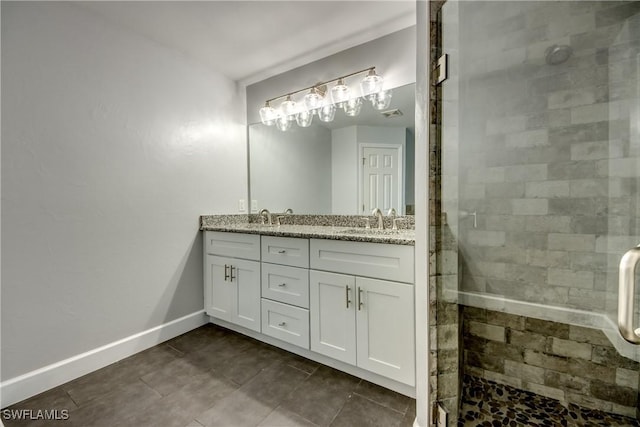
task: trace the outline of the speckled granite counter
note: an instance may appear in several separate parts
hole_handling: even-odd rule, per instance
[[[390,230],[364,229],[362,217],[335,216],[340,220],[332,221],[330,216],[320,216],[317,222],[311,220],[312,215],[290,215],[285,218],[287,222],[294,223],[270,226],[254,222],[258,217],[254,215],[211,215],[200,217],[200,229],[204,231],[221,231],[287,237],[314,238],[336,240],[409,245],[415,245],[415,229]],[[326,225],[329,221],[340,224],[339,226]],[[413,226],[412,219],[407,220],[408,226]],[[322,225],[309,225],[314,223]]]

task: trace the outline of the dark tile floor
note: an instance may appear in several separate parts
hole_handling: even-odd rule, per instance
[[[637,420],[596,410],[591,410],[572,404],[564,406],[557,400],[538,395],[533,393],[472,376],[464,375],[462,404],[458,427],[476,426],[480,427],[505,426],[516,427],[525,426],[540,427],[545,426],[554,427],[558,426],[569,427],[640,427],[640,422]]]
[[[415,400],[360,379],[216,326],[209,324],[157,346],[12,406],[8,409],[31,409],[36,416],[38,410],[68,411],[68,419],[59,421],[27,421],[6,420],[4,411],[0,413],[6,426],[54,426],[73,427],[108,426],[198,427],[207,426],[411,426],[415,417]]]

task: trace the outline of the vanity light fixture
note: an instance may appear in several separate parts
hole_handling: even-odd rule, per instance
[[[336,109],[336,105],[331,103],[326,103],[325,105],[320,108],[319,108],[317,113],[320,120],[324,122],[330,122],[334,120],[335,116]]]
[[[304,103],[307,110],[314,114],[316,111],[322,104],[324,97],[324,90],[317,86],[311,88],[308,94],[304,95]]]
[[[292,100],[290,94],[280,106],[280,109],[283,115],[290,121],[296,120],[296,102]]]
[[[279,115],[275,122],[276,122],[276,126],[279,130],[283,131],[287,131],[291,127],[292,121],[288,119],[290,118],[282,113],[281,115]]]
[[[259,111],[262,123],[271,127],[275,122],[277,118],[277,112],[274,108],[270,106],[270,102],[268,101],[264,105]]]
[[[340,78],[337,83],[331,90],[331,97],[333,102],[336,106],[340,108],[344,108],[345,103],[349,100],[350,96],[350,88],[344,84],[344,79]]]
[[[267,100],[259,112],[262,123],[268,126],[276,125],[280,130],[285,131],[289,129],[293,120],[301,127],[307,127],[311,125],[313,115],[317,114],[319,119],[324,122],[330,122],[334,120],[337,107],[343,109],[347,116],[356,116],[360,113],[364,99],[370,101],[375,109],[380,110],[388,108],[391,96],[391,90],[383,91],[383,78],[377,74],[374,66],[366,69],[361,70],[282,95]],[[368,74],[360,83],[360,91],[355,90],[344,82],[347,78],[364,73]],[[299,102],[295,102],[293,96],[305,91],[309,91]],[[270,103],[282,98],[286,98],[277,110]],[[331,96],[327,96],[327,84],[336,82],[329,92]],[[360,92],[360,96],[354,96],[354,92]]]
[[[312,124],[313,114],[312,112],[306,109],[304,109],[299,112],[296,116],[296,121],[299,127],[308,127]]]
[[[388,108],[390,104],[392,96],[392,89],[387,89],[389,90],[384,90],[377,93],[373,95],[371,101],[374,108],[375,109],[380,111],[384,110]]]
[[[344,110],[346,115],[352,117],[358,116],[360,113],[362,106],[362,98],[358,97],[357,98],[353,98],[348,100],[344,105]]]
[[[375,68],[368,70],[369,71],[366,77],[362,80],[361,84],[362,96],[369,100],[372,100],[373,96],[382,90],[383,82],[383,78],[375,73]]]

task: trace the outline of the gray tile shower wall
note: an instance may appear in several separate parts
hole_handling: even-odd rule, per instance
[[[634,124],[630,122],[630,113],[637,107],[639,72],[636,59],[640,51],[640,2],[459,2],[460,22],[473,22],[472,26],[460,26],[460,101],[459,158],[460,183],[459,209],[470,212],[477,211],[477,229],[467,220],[460,220],[460,255],[462,267],[461,290],[498,295],[513,299],[600,312],[612,312],[616,304],[617,270],[620,254],[640,242],[638,213],[640,209],[638,169],[640,154],[631,142]],[[546,50],[553,45],[569,45],[573,51],[564,63],[550,65],[545,59]],[[443,139],[445,148],[449,138],[458,140],[458,135],[444,128]]]
[[[620,356],[603,333],[597,330],[471,307],[462,307],[464,343],[464,370],[467,374],[552,398],[567,404],[573,403],[585,407],[635,418],[638,402],[638,363]]]

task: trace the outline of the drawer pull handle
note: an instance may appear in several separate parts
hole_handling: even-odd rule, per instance
[[[364,305],[362,301],[362,295],[363,291],[361,287],[358,287],[358,310],[360,311]]]
[[[230,281],[233,282],[236,277],[235,275],[234,277],[234,270],[236,270],[236,267],[232,266],[230,266],[230,273],[231,271],[230,277]]]
[[[278,253],[281,254],[285,254],[286,252],[286,250],[279,250]]]
[[[277,325],[281,327],[282,327],[286,326],[286,322],[281,322]]]
[[[282,284],[278,284],[278,287],[286,287],[286,283],[280,283]]]
[[[230,276],[228,270],[230,266],[226,264],[225,263],[224,269],[225,267],[224,280],[227,282]]]
[[[348,309],[351,302],[350,298],[349,300],[349,295],[351,288],[347,285],[345,286],[346,294],[346,308]]]

